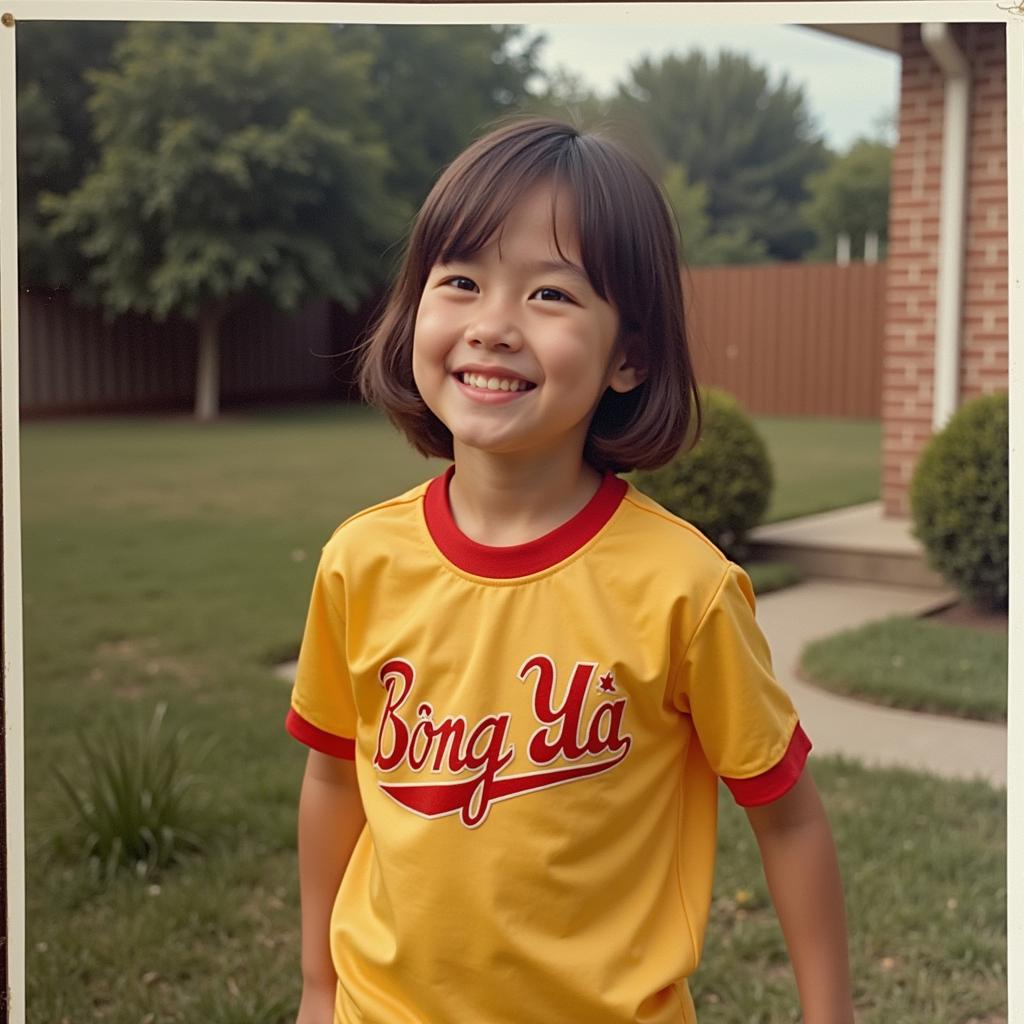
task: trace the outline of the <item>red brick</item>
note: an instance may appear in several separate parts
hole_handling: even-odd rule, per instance
[[[887,384],[886,389],[889,394],[893,396],[900,395],[917,395],[921,387],[921,382],[917,381],[911,382],[898,382],[894,381]]]

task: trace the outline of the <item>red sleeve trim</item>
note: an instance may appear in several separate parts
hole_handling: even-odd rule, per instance
[[[303,718],[291,707],[287,715],[285,725],[286,729],[293,737],[306,745],[323,753],[343,759],[353,760],[355,756],[355,739],[341,737],[320,729]]]
[[[798,780],[803,770],[807,756],[812,747],[810,740],[798,722],[786,751],[778,763],[766,772],[750,778],[738,779],[722,777],[738,804],[742,806],[757,806],[769,803],[784,795]]]

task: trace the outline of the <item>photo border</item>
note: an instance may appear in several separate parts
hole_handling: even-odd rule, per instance
[[[1009,622],[1020,621],[1024,564],[1024,511],[1020,481],[1024,470],[1024,161],[1024,1],[981,3],[976,0],[878,0],[872,3],[826,0],[779,3],[743,2],[445,4],[288,2],[220,0],[12,0],[0,4],[0,295],[0,497],[2,586],[3,722],[5,745],[6,881],[8,1013],[12,1024],[25,1021],[25,879],[22,592],[18,332],[16,129],[16,26],[19,21],[145,21],[270,23],[553,24],[689,23],[824,24],[1001,22],[1006,25],[1007,67],[1009,358],[1008,364],[1010,489]],[[1023,687],[1024,633],[1010,629],[1008,641],[1007,932],[1008,1020],[1024,1021],[1024,698]]]

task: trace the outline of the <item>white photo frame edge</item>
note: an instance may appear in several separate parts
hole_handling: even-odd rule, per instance
[[[1007,71],[1009,354],[1008,377],[1010,413],[1009,440],[1010,480],[1009,622],[1021,621],[1024,544],[1014,526],[1024,522],[1021,476],[1024,472],[1024,3],[979,3],[975,0],[920,0],[916,2],[825,0],[799,2],[482,4],[362,4],[217,0],[12,0],[0,4],[0,257],[0,514],[2,520],[3,692],[4,708],[7,914],[8,1020],[13,1024],[25,1022],[25,878],[22,589],[18,334],[16,128],[16,26],[18,21],[62,20],[201,21],[298,23],[375,22],[438,24],[566,23],[586,18],[589,23],[617,24],[624,20],[711,23],[741,20],[766,24],[903,23],[912,10],[914,22],[1001,22],[1006,25]],[[1007,799],[1007,942],[1008,1020],[1013,1024],[1024,1022],[1024,694],[1014,688],[1024,685],[1024,633],[1010,629],[1008,648],[1008,778]]]
[[[912,22],[1007,22],[1012,4],[977,0],[891,0],[873,0],[869,5],[857,0],[794,0],[766,3],[755,0],[683,2],[674,1],[625,3],[603,2],[521,3],[404,3],[282,2],[278,0],[248,0],[242,8],[236,0],[10,0],[1,7],[17,20],[115,20],[260,22],[285,23],[385,22],[411,24],[464,24],[571,23],[585,18],[588,24],[620,24],[623,20],[691,23],[744,22],[771,24],[788,23],[904,23],[909,7],[916,11]]]
[[[1009,477],[1009,580],[1007,813],[1007,939],[1008,1021],[1014,1024],[1024,1019],[1024,691],[1024,632],[1020,628],[1024,595],[1024,489],[1021,485],[1024,474],[1024,9],[1007,21],[1007,87],[1008,301]]]

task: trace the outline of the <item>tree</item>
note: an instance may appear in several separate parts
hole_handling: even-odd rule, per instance
[[[384,26],[346,26],[338,32],[343,46],[372,47],[375,56],[370,68],[371,91],[367,114],[378,123],[395,159],[387,174],[388,187],[418,208],[441,169],[497,118],[519,112],[531,97],[527,87],[540,73],[536,57],[542,38],[527,38],[523,26],[388,25]]]
[[[30,22],[18,26],[17,94],[18,122],[17,150],[19,195],[18,225],[21,284],[42,287],[67,287],[84,273],[82,260],[64,238],[56,238],[48,231],[39,207],[40,197],[46,192],[65,193],[76,187],[97,158],[86,101],[91,88],[86,76],[89,70],[109,67],[114,46],[125,30],[123,22]]]
[[[580,75],[561,65],[553,71],[545,73],[541,88],[535,90],[524,105],[524,112],[560,119],[584,130],[589,130],[602,124],[607,119],[607,103],[586,86]]]
[[[672,53],[656,63],[647,57],[632,67],[612,106],[615,115],[637,123],[646,133],[660,160],[659,174],[663,176],[672,162],[686,167],[691,182],[706,185],[710,233],[742,238],[746,236],[764,243],[768,256],[777,259],[798,259],[814,242],[813,232],[803,222],[798,209],[806,196],[805,177],[825,166],[828,152],[810,122],[801,88],[791,86],[785,77],[776,86],[769,85],[767,73],[744,56],[723,51],[713,64],[696,49],[683,59]]]
[[[684,166],[672,162],[667,168],[662,184],[678,225],[683,259],[691,266],[754,263],[764,261],[767,255],[766,246],[762,241],[753,239],[745,228],[735,232],[712,232],[707,211],[708,186],[704,183],[689,184]]]
[[[199,340],[195,414],[202,420],[216,416],[218,402],[219,328],[225,314],[241,297],[256,293],[289,310],[310,294],[330,295],[352,310],[383,274],[380,254],[395,237],[409,210],[385,188],[391,160],[377,125],[367,116],[373,51],[338,47],[329,29],[320,26],[166,25],[133,24],[117,48],[115,68],[90,75],[96,89],[90,104],[99,161],[78,187],[63,197],[51,196],[43,206],[54,218],[54,231],[73,238],[89,265],[82,291],[114,313],[133,310],[163,318],[173,310],[198,321]]]
[[[874,232],[883,243],[887,240],[891,147],[884,142],[862,138],[853,143],[847,153],[834,159],[826,169],[810,176],[807,182],[810,196],[803,208],[803,215],[817,233],[817,244],[811,255],[816,258],[829,259],[835,254],[837,234],[847,232],[855,246],[862,245],[867,232]]]

